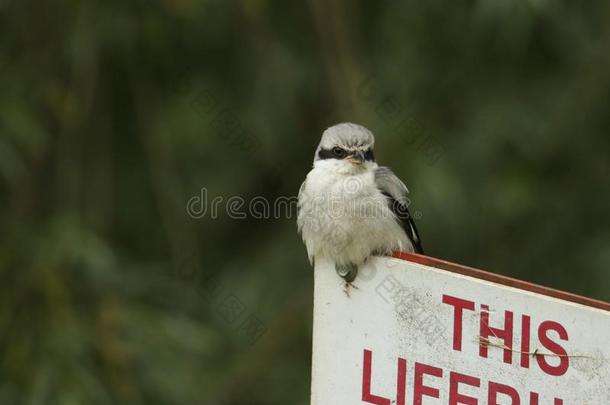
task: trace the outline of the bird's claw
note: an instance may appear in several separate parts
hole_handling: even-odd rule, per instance
[[[350,298],[350,288],[359,289],[353,283],[357,275],[358,271],[358,266],[353,264],[341,265],[336,264],[335,269],[338,275],[343,278],[344,282],[344,293]]]
[[[351,282],[347,282],[347,280],[344,284],[344,288],[343,290],[347,297],[351,298],[350,291],[352,288],[356,290],[360,290],[359,289],[356,285]]]

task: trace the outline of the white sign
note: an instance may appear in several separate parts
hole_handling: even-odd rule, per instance
[[[558,292],[512,280],[519,288],[503,285],[507,279],[488,274],[442,270],[451,264],[407,253],[407,260],[394,258],[373,258],[363,267],[348,294],[344,290],[343,282],[330,263],[318,263],[315,270],[314,328],[313,339],[312,405],[426,405],[430,404],[469,405],[610,405],[610,310],[610,305],[567,294],[562,299],[548,295],[563,296]],[[424,264],[413,262],[419,257]],[[481,274],[491,276],[483,280]]]

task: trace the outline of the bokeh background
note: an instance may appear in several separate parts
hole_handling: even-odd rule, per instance
[[[312,274],[291,213],[269,218],[231,218],[221,209],[216,217],[201,207],[195,216],[187,215],[187,202],[195,196],[251,199],[295,196],[311,162],[321,131],[335,123],[354,120],[377,134],[377,159],[393,168],[410,186],[413,212],[429,255],[610,301],[610,2],[573,0],[381,1],[314,0],[306,2],[260,0],[68,1],[43,2],[0,0],[0,404],[307,404],[310,384]]]

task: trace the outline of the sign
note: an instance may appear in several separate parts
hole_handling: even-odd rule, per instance
[[[430,405],[434,404],[499,405],[610,405],[610,304],[558,291],[415,254],[398,253],[395,257],[374,257],[361,268],[354,287],[345,292],[343,281],[336,273],[331,263],[317,262],[315,273],[314,321],[312,376],[312,405]]]

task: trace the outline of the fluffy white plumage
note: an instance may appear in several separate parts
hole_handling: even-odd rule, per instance
[[[392,206],[393,201],[408,206],[407,187],[387,168],[380,168],[373,158],[374,136],[368,129],[355,124],[344,123],[327,128],[316,151],[313,166],[299,192],[298,228],[306,245],[310,261],[325,259],[331,260],[337,265],[362,265],[370,255],[389,253],[396,250],[414,251],[414,244],[405,230],[404,219],[398,218]],[[420,241],[410,218],[408,222],[418,246]]]

